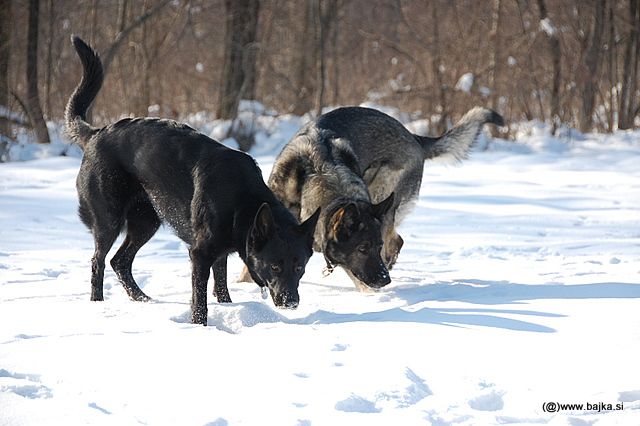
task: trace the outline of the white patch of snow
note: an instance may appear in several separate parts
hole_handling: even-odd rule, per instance
[[[460,77],[455,86],[455,89],[458,90],[468,93],[471,91],[474,81],[474,74],[472,73],[465,73]]]
[[[548,17],[541,20],[540,19],[539,26],[541,31],[545,32],[548,36],[554,36],[557,30],[556,28],[550,19]]]

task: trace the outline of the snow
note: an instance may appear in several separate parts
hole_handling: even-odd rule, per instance
[[[468,93],[470,93],[471,90],[474,82],[474,74],[472,73],[464,73],[458,80],[455,86],[455,89],[458,90]]]
[[[79,153],[58,157],[58,149],[24,146],[19,157],[28,161],[0,164],[0,425],[66,424],[233,425],[239,424],[316,425],[368,424],[372,425],[637,424],[640,401],[640,370],[636,367],[640,346],[640,148],[640,132],[582,135],[570,129],[559,129],[559,138],[551,138],[545,125],[533,122],[513,125],[519,142],[491,140],[457,168],[427,162],[420,198],[399,232],[406,241],[388,287],[376,293],[358,293],[341,269],[324,278],[322,255],[313,255],[301,284],[301,306],[295,311],[279,310],[252,284],[230,283],[233,304],[221,305],[209,300],[208,328],[189,324],[190,272],[186,245],[164,228],[138,253],[133,274],[153,303],[130,302],[109,266],[105,273],[105,302],[89,302],[90,259],[94,247],[90,236],[77,217],[74,181],[80,162]],[[254,115],[261,136],[254,152],[266,178],[280,147],[305,118]],[[545,413],[544,402],[623,404],[624,410],[601,412],[587,409]],[[242,269],[241,261],[232,255],[229,264],[231,282]],[[210,133],[223,123],[206,122],[200,128]]]
[[[21,122],[26,121],[24,117],[21,115],[8,109],[5,105],[0,105],[0,118],[5,118],[7,119]]]
[[[540,30],[546,33],[550,37],[554,36],[557,30],[551,20],[548,17],[541,20],[540,20],[539,24]]]

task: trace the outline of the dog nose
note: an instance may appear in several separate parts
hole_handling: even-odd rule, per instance
[[[276,298],[275,303],[277,307],[288,309],[296,309],[299,304],[299,297],[297,294],[293,294],[288,292],[282,293]]]
[[[290,309],[297,309],[299,302],[297,301],[288,301],[286,302],[285,303],[285,308]]]
[[[371,287],[375,288],[379,288],[383,287],[387,285],[391,282],[391,279],[388,270],[382,264],[381,267],[382,271],[380,271],[371,285]]]

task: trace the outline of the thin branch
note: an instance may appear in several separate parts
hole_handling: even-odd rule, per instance
[[[130,33],[163,9],[172,0],[162,0],[162,1],[138,17],[128,26],[118,33],[114,41],[103,56],[103,63],[104,73],[106,76],[110,65],[114,58],[116,53]]]

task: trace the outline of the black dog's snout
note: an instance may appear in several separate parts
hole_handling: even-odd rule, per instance
[[[275,305],[280,308],[291,309],[296,309],[299,304],[299,296],[300,295],[288,292],[285,292],[278,295],[274,298]]]

